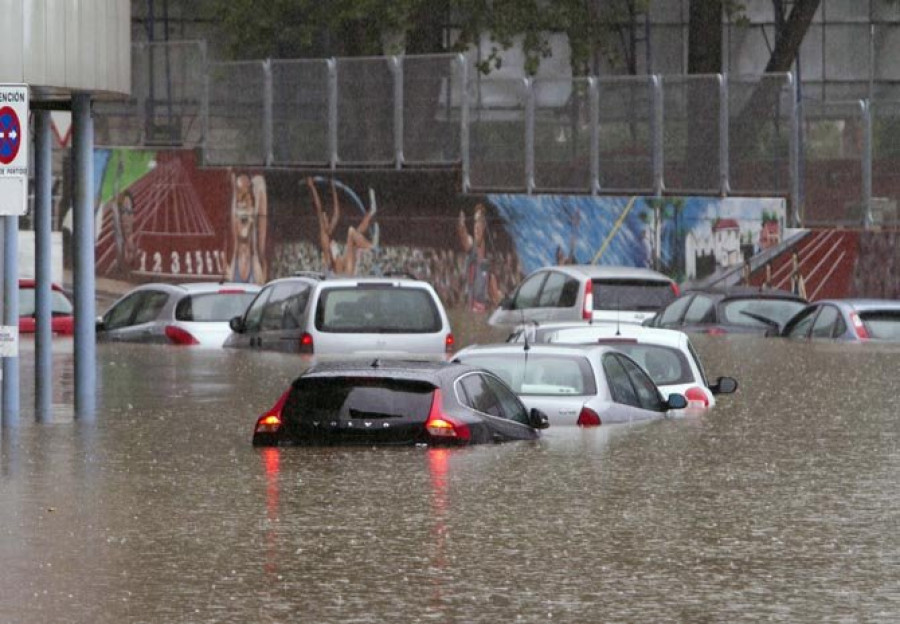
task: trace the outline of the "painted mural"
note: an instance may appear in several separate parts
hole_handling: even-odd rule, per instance
[[[128,283],[214,279],[261,283],[299,271],[319,271],[344,275],[410,274],[431,281],[448,307],[489,312],[530,271],[549,264],[590,263],[653,267],[682,281],[703,278],[732,267],[781,242],[785,210],[784,199],[608,197],[549,195],[461,195],[458,172],[445,170],[363,171],[310,171],[199,167],[192,151],[98,150],[95,154],[96,198],[96,273]]]

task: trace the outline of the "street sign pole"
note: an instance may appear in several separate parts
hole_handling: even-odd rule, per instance
[[[27,84],[0,84],[0,217],[3,223],[3,325],[0,329],[0,354],[3,358],[2,371],[2,423],[4,427],[17,425],[19,416],[18,303],[18,217],[26,212],[28,183],[29,111],[29,92]]]

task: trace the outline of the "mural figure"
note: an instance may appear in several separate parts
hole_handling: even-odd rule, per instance
[[[134,216],[134,199],[131,193],[127,191],[118,195],[113,202],[113,217],[117,264],[117,271],[128,272],[136,266],[138,255]]]
[[[468,232],[464,210],[460,211],[457,226],[457,231],[463,250],[466,254],[465,273],[466,306],[469,310],[475,312],[486,312],[492,306],[498,305],[502,297],[501,293],[497,284],[497,278],[492,270],[491,261],[487,254],[487,242],[488,236],[487,227],[486,210],[482,202],[475,205],[472,234]]]
[[[371,224],[377,212],[377,206],[373,189],[369,188],[370,207],[363,217],[359,227],[348,226],[345,245],[342,254],[340,246],[334,239],[333,234],[340,220],[340,203],[334,179],[330,181],[332,204],[332,212],[330,219],[323,207],[314,178],[309,177],[307,182],[312,198],[318,221],[319,231],[319,241],[322,257],[322,270],[342,275],[355,275],[358,252],[372,249],[375,245],[366,236]]]
[[[232,196],[231,213],[232,237],[232,256],[228,265],[227,279],[237,282],[262,284],[267,281],[265,261],[266,243],[266,226],[268,210],[265,179],[260,175],[251,176],[243,173],[237,175],[231,173]]]

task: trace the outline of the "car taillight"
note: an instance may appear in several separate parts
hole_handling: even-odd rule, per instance
[[[671,284],[671,288],[676,298],[680,296],[680,289],[678,285],[676,283],[672,282]]]
[[[453,439],[467,441],[470,439],[471,433],[467,425],[456,421],[444,414],[441,407],[442,401],[442,395],[440,389],[435,389],[433,395],[433,399],[428,418],[425,424],[426,431],[433,437],[444,439]]]
[[[180,345],[196,345],[200,343],[192,334],[180,327],[170,325],[165,327],[165,335],[173,344]]]
[[[600,426],[602,423],[599,414],[593,410],[587,407],[582,407],[577,420],[577,426],[587,427]]]
[[[277,433],[280,429],[282,425],[282,410],[290,393],[290,389],[283,394],[271,409],[258,418],[254,431],[254,433]]]
[[[712,327],[708,329],[707,328],[706,333],[709,335],[723,335],[727,333],[728,332],[724,329],[720,327]]]
[[[870,338],[869,334],[860,318],[857,313],[851,312],[849,316],[857,337],[861,339],[866,340]]]
[[[218,294],[244,294],[246,291],[242,289],[238,288],[224,288],[217,290]]]
[[[709,405],[709,401],[705,392],[700,387],[692,387],[687,390],[684,395],[688,402],[688,407],[697,408],[707,408]]]
[[[455,339],[452,333],[448,333],[445,339],[445,353],[452,353],[454,349],[455,345]]]
[[[304,354],[310,354],[314,353],[314,343],[312,335],[305,331],[299,338],[299,353]]]
[[[584,295],[584,301],[582,313],[582,318],[585,320],[591,320],[593,316],[593,288],[591,280],[587,280],[585,284]]]

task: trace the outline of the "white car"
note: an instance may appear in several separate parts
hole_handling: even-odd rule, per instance
[[[180,284],[152,283],[142,285],[130,291],[112,304],[97,322],[97,341],[102,342],[129,342],[185,345],[214,348],[220,348],[231,333],[228,320],[243,312],[261,288],[257,285],[241,283],[213,282],[197,282]]]
[[[527,275],[512,295],[503,300],[487,321],[493,326],[509,327],[528,322],[570,321],[589,320],[640,324],[651,320],[659,310],[678,297],[680,291],[676,283],[668,276],[648,268],[604,265],[560,265],[541,268]]]
[[[645,369],[663,394],[674,393],[683,394],[692,408],[710,408],[716,405],[716,395],[734,393],[737,388],[737,381],[729,377],[719,377],[713,385],[709,384],[699,356],[685,333],[680,331],[646,327],[631,324],[599,323],[551,323],[518,327],[509,337],[509,342],[523,342],[527,339],[531,343],[579,344],[603,344],[611,346],[627,354]]]
[[[649,376],[634,360],[610,346],[538,345],[505,343],[494,345],[472,346],[457,353],[454,359],[492,372],[507,383],[529,409],[535,408],[547,414],[551,425],[573,425],[590,426],[662,418],[671,410],[684,409],[688,403],[682,395],[673,393],[664,398]]]

